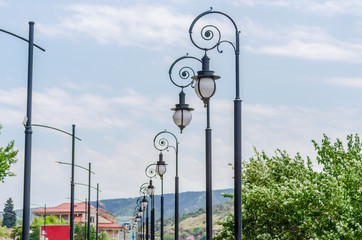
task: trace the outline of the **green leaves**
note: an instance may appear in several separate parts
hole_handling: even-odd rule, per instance
[[[256,155],[243,164],[243,239],[358,239],[362,239],[362,172],[362,162],[361,143],[358,135],[351,135],[347,136],[346,148],[338,138],[333,144],[325,134],[320,145],[315,141],[313,141],[316,150],[318,163],[323,165],[323,172],[315,172],[309,157],[305,162],[299,154],[293,157],[289,156],[286,151],[276,150],[275,155],[270,157],[263,152],[254,151]],[[219,240],[233,240],[234,215],[230,215],[221,223],[223,228],[214,239]]]
[[[0,148],[0,182],[4,182],[5,177],[9,176],[13,176],[16,175],[12,172],[10,170],[11,165],[17,162],[17,161],[16,157],[18,153],[18,150],[15,150],[14,147],[14,141],[11,141],[5,148],[1,147]],[[0,129],[1,131],[2,127],[0,124]]]

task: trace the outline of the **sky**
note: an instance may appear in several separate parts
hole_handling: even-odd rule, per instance
[[[253,156],[254,148],[271,155],[279,148],[293,155],[299,152],[303,157],[311,156],[317,170],[322,169],[316,162],[312,139],[320,141],[325,134],[332,138],[345,139],[348,134],[358,134],[362,131],[359,121],[362,117],[361,103],[362,77],[362,2],[355,0],[334,1],[292,0],[218,0],[210,1],[172,0],[158,1],[72,0],[54,1],[36,0],[32,1],[0,0],[0,28],[28,38],[28,21],[35,21],[35,43],[46,49],[46,53],[34,49],[33,100],[32,123],[55,127],[70,132],[76,124],[76,135],[83,140],[76,142],[75,164],[87,167],[90,161],[94,173],[91,185],[100,184],[100,199],[139,197],[139,187],[148,180],[145,174],[146,167],[157,161],[159,152],[153,147],[153,139],[157,133],[166,129],[177,136],[179,143],[179,163],[180,191],[205,191],[205,162],[204,133],[206,125],[206,111],[191,87],[185,89],[187,103],[194,108],[192,121],[181,134],[172,120],[172,108],[178,101],[179,88],[171,83],[168,73],[171,64],[178,58],[187,54],[201,59],[204,53],[191,43],[188,30],[194,18],[211,7],[227,14],[234,20],[240,31],[240,71],[242,106],[242,137],[243,161]],[[18,176],[6,178],[4,183],[0,183],[0,209],[11,196],[17,209],[23,208],[24,128],[22,124],[26,111],[27,59],[27,43],[0,32],[0,122],[3,126],[0,137],[0,146],[4,146],[13,139],[19,152],[18,161],[11,169]],[[233,170],[228,164],[233,162],[233,101],[235,97],[235,65],[233,48],[227,44],[221,44],[222,53],[213,50],[208,53],[212,70],[221,77],[217,82],[217,90],[210,103],[213,144],[213,189],[233,188]],[[67,201],[70,194],[70,166],[56,164],[56,161],[71,162],[71,136],[47,129],[33,127],[31,197],[32,206],[41,205],[54,206]],[[216,14],[210,14],[199,22],[218,26],[224,40],[235,42],[234,27],[228,19]],[[168,169],[164,177],[164,193],[174,193],[175,155],[172,149],[164,154]],[[75,197],[78,201],[87,198],[87,188],[77,184]],[[75,182],[87,184],[87,172],[76,168]],[[155,179],[156,193],[160,195],[160,180]],[[197,63],[189,63],[195,71],[200,70]],[[96,192],[92,190],[91,199],[96,200]]]

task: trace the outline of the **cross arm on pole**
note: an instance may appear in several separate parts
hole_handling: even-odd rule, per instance
[[[89,170],[89,169],[79,165],[75,164],[74,165],[75,166],[81,168],[87,171],[89,171],[93,174],[96,174],[94,172]],[[71,163],[62,162],[58,161],[54,161],[57,163],[67,165],[72,165]]]
[[[18,38],[24,41],[29,43],[29,40],[15,34],[5,30],[1,29],[0,30],[0,31],[13,36]],[[39,49],[44,52],[46,51],[45,49],[35,44],[32,44]]]

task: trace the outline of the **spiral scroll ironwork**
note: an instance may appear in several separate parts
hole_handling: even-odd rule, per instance
[[[198,44],[194,39],[192,34],[195,25],[198,21],[201,18],[206,15],[211,14],[213,13],[222,15],[228,18],[232,23],[235,28],[237,35],[240,33],[234,21],[231,17],[224,13],[219,11],[215,11],[214,12],[212,8],[210,10],[206,11],[195,18],[193,22],[191,24],[189,29],[189,33],[190,39],[193,44],[193,45],[202,50],[207,51],[216,48],[219,53],[222,53],[222,50],[219,49],[220,44],[224,43],[228,43],[231,44],[234,49],[235,52],[240,50],[239,49],[238,42],[237,40],[235,44],[230,41],[224,40],[222,40],[222,36],[221,32],[217,26],[213,25],[206,25],[202,27],[200,31],[201,39],[208,42],[212,41],[216,41],[215,42],[210,44],[212,46],[205,46],[203,47]]]
[[[176,66],[179,61],[187,59],[193,59],[198,61],[200,62],[202,61],[197,58],[187,54],[177,59],[176,59],[170,67],[169,72],[169,77],[172,83],[176,86],[180,88],[184,88],[189,86],[192,84],[193,80],[191,77],[196,75],[194,70],[190,67],[189,66],[185,66],[181,67],[178,71],[177,82],[176,81],[172,76],[172,72],[174,67]],[[182,83],[177,83],[179,81]]]
[[[154,178],[158,175],[157,174],[155,170],[155,168],[156,164],[150,164],[150,165],[146,167],[145,172],[146,176],[150,178]]]
[[[147,195],[147,191],[149,184],[148,182],[144,183],[140,186],[139,194],[142,196],[146,196]]]
[[[174,138],[177,146],[178,142],[178,141],[175,135],[172,133],[166,130],[163,131],[158,133],[155,137],[153,141],[154,146],[157,150],[162,151],[168,151],[169,148],[173,148],[176,149],[174,145],[170,145],[169,140],[165,137],[160,135],[167,134],[172,135]]]

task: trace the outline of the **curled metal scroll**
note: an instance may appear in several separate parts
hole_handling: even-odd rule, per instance
[[[223,53],[222,52],[219,47],[221,43],[227,43],[231,44],[234,49],[235,52],[239,52],[239,45],[238,40],[240,32],[239,31],[236,24],[232,18],[226,14],[222,12],[218,11],[214,11],[211,7],[210,10],[206,11],[202,13],[194,19],[190,26],[189,31],[189,33],[190,39],[193,44],[193,45],[202,50],[207,51],[216,48],[219,53]],[[235,44],[230,41],[224,40],[222,40],[222,36],[220,31],[219,28],[213,25],[206,25],[202,27],[200,31],[201,39],[210,43],[211,46],[207,47],[203,47],[198,44],[194,39],[192,33],[193,33],[193,29],[198,20],[204,16],[212,13],[219,14],[224,16],[228,18],[232,23],[235,28],[236,34],[236,39]]]
[[[145,172],[146,176],[150,178],[153,178],[157,176],[157,174],[155,170],[156,164],[150,164],[150,165],[146,167]]]
[[[195,57],[187,55],[186,53],[186,55],[175,60],[170,67],[169,72],[169,77],[171,81],[174,85],[178,87],[183,88],[187,87],[191,85],[193,81],[192,77],[196,75],[194,70],[191,67],[187,66],[180,67],[178,70],[178,74],[177,79],[176,81],[172,76],[172,74],[173,68],[177,66],[177,63],[181,61],[182,60],[189,59],[193,59],[199,61],[201,64],[201,60]],[[176,83],[179,82],[181,83]]]
[[[143,183],[140,187],[139,194],[142,196],[146,196],[147,195],[147,191],[149,183],[147,182],[145,183]]]
[[[168,151],[169,148],[172,148],[176,150],[176,145],[179,143],[178,140],[174,134],[166,130],[163,131],[158,133],[155,137],[153,141],[154,146],[157,150],[162,151]],[[161,135],[165,135],[167,134],[173,136],[175,140],[175,147],[174,145],[170,145],[169,140],[165,137]]]

